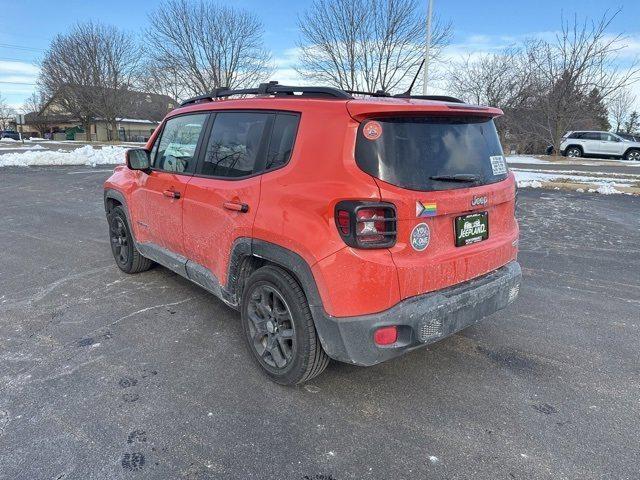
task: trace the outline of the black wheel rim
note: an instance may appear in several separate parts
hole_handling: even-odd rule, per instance
[[[294,358],[296,346],[295,337],[295,329],[290,309],[280,292],[270,285],[263,284],[255,287],[250,295],[247,314],[250,342],[258,356],[266,365],[281,370],[286,368]]]
[[[121,265],[126,265],[129,258],[129,242],[126,227],[123,220],[120,216],[114,215],[111,220],[110,225],[110,240],[113,254],[117,262]]]

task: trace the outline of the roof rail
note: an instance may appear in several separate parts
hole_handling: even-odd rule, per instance
[[[405,93],[392,95],[382,90],[371,92],[352,90],[344,90],[332,87],[314,86],[291,86],[279,85],[277,81],[272,81],[260,84],[257,88],[237,89],[231,89],[228,87],[218,87],[209,93],[190,98],[180,103],[180,107],[205,101],[212,101],[218,98],[222,98],[237,95],[262,95],[293,96],[297,94],[304,96],[313,97],[341,99],[353,99],[352,95],[364,95],[374,97],[384,97],[418,99],[450,102],[455,103],[465,103],[461,100],[450,96],[430,95],[412,95]]]
[[[346,92],[337,88],[316,86],[290,86],[280,85],[275,81],[260,84],[258,88],[236,89],[234,90],[227,87],[220,87],[209,93],[184,100],[180,105],[180,107],[204,101],[211,101],[220,98],[236,95],[272,95],[283,96],[294,95],[298,93],[302,95],[320,97],[342,99],[352,99],[353,97]]]

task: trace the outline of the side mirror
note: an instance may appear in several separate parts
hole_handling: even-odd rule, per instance
[[[126,163],[128,167],[132,170],[136,170],[147,171],[150,169],[150,162],[149,153],[146,149],[136,148],[134,149],[130,149],[126,151]]]

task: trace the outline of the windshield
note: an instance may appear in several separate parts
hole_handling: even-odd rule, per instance
[[[355,155],[357,164],[361,169],[375,177],[394,185],[409,189],[422,191],[461,188],[497,182],[507,178],[507,167],[493,120],[481,117],[400,117],[366,120],[360,124]]]

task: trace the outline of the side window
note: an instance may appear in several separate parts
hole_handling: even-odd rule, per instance
[[[580,139],[584,138],[584,133],[580,132],[573,132],[569,137],[569,138],[576,139]]]
[[[588,140],[600,140],[600,136],[598,133],[592,132],[585,132],[583,136],[583,139]]]
[[[155,144],[152,150],[153,168],[169,172],[180,173],[190,173],[194,171],[196,160],[194,157],[199,138],[207,118],[209,114],[197,114],[193,115],[185,115],[172,118],[167,121],[161,134],[160,141]]]
[[[207,147],[201,173],[204,175],[224,177],[240,177],[252,174],[258,157],[267,123],[274,114],[271,113],[237,112],[217,112]]]
[[[299,115],[279,113],[276,117],[273,128],[271,137],[265,170],[277,168],[287,163],[291,156],[299,122]]]

